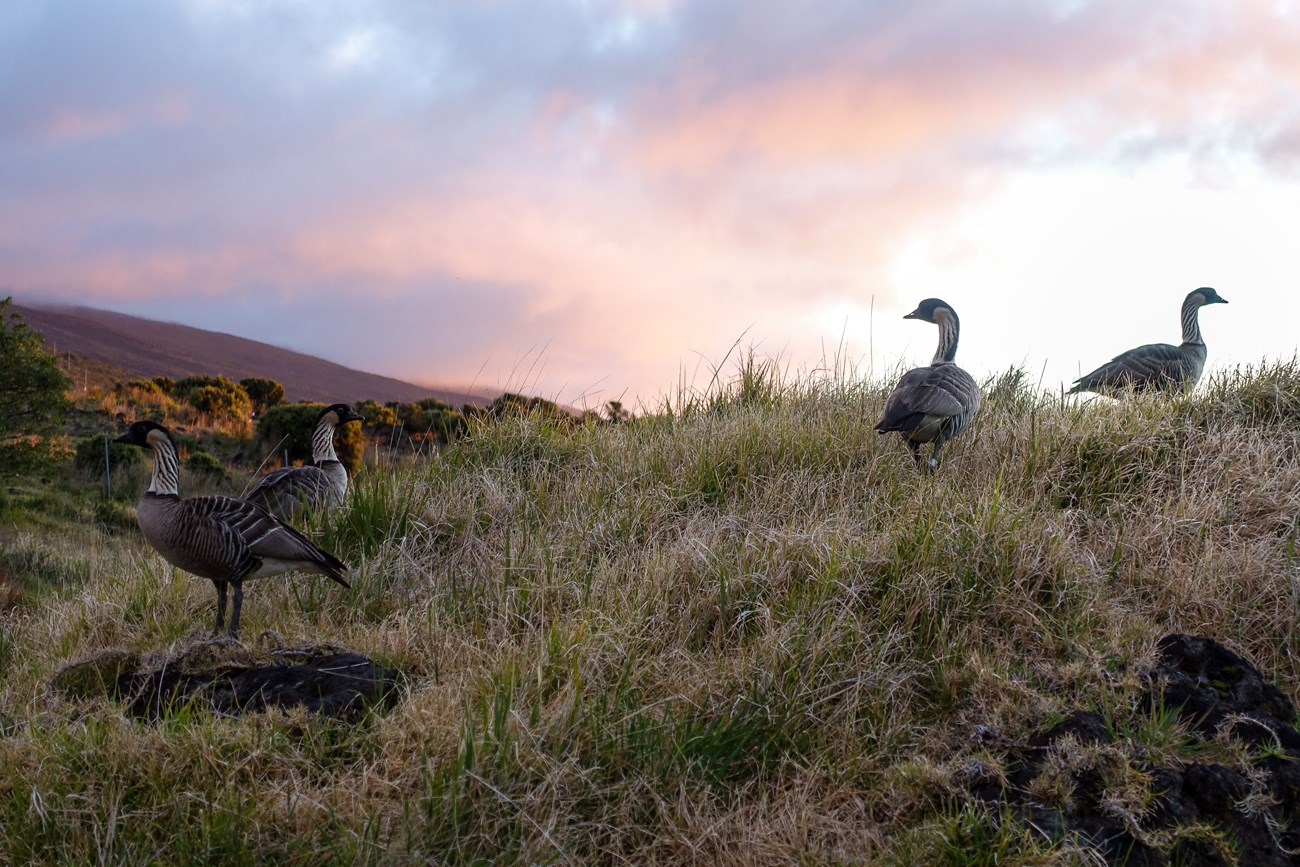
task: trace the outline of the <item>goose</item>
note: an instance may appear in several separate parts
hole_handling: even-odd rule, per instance
[[[317,419],[312,438],[313,465],[281,468],[268,474],[245,499],[266,509],[281,520],[288,520],[293,513],[304,504],[313,510],[331,507],[341,502],[346,497],[349,481],[346,469],[336,456],[333,440],[336,426],[355,421],[364,421],[364,417],[355,412],[345,404],[337,403],[323,409]]]
[[[921,445],[931,441],[934,445],[926,466],[931,472],[937,468],[940,449],[945,441],[965,429],[978,410],[981,399],[979,388],[970,374],[954,363],[960,331],[959,318],[952,307],[940,299],[930,298],[922,301],[915,310],[903,317],[933,323],[939,327],[938,345],[930,366],[913,369],[903,375],[887,398],[883,417],[874,427],[881,434],[897,430],[906,441],[916,462],[921,463]]]
[[[200,496],[182,499],[178,491],[179,465],[176,444],[167,428],[153,421],[137,421],[115,441],[153,450],[154,461],[151,484],[138,503],[137,520],[145,540],[172,565],[213,582],[217,591],[216,636],[222,633],[229,585],[234,589],[229,637],[237,635],[241,611],[244,581],[295,570],[324,575],[346,588],[350,586],[345,577],[347,566],[258,505],[228,496]]]
[[[1189,292],[1181,306],[1182,343],[1178,346],[1161,343],[1143,345],[1127,351],[1075,381],[1068,394],[1092,392],[1116,398],[1126,390],[1168,392],[1191,390],[1200,379],[1206,359],[1206,348],[1199,326],[1199,309],[1207,304],[1227,303],[1212,287],[1202,287]]]

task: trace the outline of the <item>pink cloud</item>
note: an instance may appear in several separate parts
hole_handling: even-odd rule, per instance
[[[561,334],[552,356],[576,368],[583,354],[612,353],[632,365],[714,347],[761,319],[778,334],[814,302],[871,297],[898,303],[889,267],[906,241],[946,224],[1027,164],[1121,161],[1131,166],[1164,149],[1209,155],[1226,148],[1281,162],[1300,148],[1296,23],[1269,4],[1082,4],[1067,17],[1048,4],[849,4],[815,12],[742,3],[686,4],[632,0],[582,8],[582,20],[610,13],[646,16],[611,59],[589,47],[591,28],[531,42],[531,32],[511,35],[526,51],[500,51],[497,28],[469,29],[466,44],[482,49],[473,69],[392,67],[376,92],[338,78],[327,92],[265,89],[250,69],[227,91],[203,91],[208,79],[150,93],[125,88],[109,108],[55,111],[42,126],[42,147],[80,157],[47,167],[51,181],[23,199],[22,218],[0,216],[9,285],[100,298],[160,299],[179,291],[216,298],[256,287],[257,300],[295,306],[323,290],[398,307],[416,296],[496,286],[518,329],[495,344],[528,346]],[[98,169],[100,138],[142,141],[107,170]],[[430,97],[405,88],[413,72],[456,83]],[[597,347],[600,334],[617,334],[616,347]],[[281,73],[293,66],[288,55],[272,66]],[[494,3],[491,22],[510,18]]]

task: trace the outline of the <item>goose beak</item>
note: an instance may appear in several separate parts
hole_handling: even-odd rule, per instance
[[[134,443],[130,438],[130,434],[125,434],[111,440],[113,443],[132,444]]]
[[[905,315],[901,318],[908,319],[919,319],[919,311],[913,311]]]

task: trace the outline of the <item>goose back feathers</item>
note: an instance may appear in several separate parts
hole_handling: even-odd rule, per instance
[[[1182,343],[1177,346],[1161,343],[1143,345],[1127,351],[1078,379],[1068,393],[1093,392],[1114,397],[1127,390],[1138,391],[1175,392],[1192,389],[1199,380],[1203,371],[1207,353],[1199,325],[1199,309],[1208,304],[1227,303],[1213,288],[1204,287],[1191,291],[1183,301],[1181,309]]]
[[[304,506],[316,510],[336,506],[346,497],[349,481],[346,469],[336,456],[333,439],[337,425],[365,419],[345,404],[337,403],[323,409],[317,419],[312,438],[313,466],[285,467],[268,474],[246,498],[250,502],[257,504],[283,520],[288,520],[294,512]]]
[[[146,541],[174,566],[213,582],[217,591],[216,633],[223,630],[228,585],[235,590],[229,634],[236,635],[242,608],[242,582],[294,570],[324,575],[347,588],[346,565],[256,504],[227,496],[204,496],[181,499],[178,488],[179,464],[175,443],[166,428],[151,421],[139,421],[115,441],[150,449],[155,459],[151,485],[138,503],[137,520]]]
[[[981,398],[978,386],[968,372],[954,363],[960,331],[959,319],[951,306],[938,299],[926,299],[915,310],[904,317],[933,323],[939,326],[939,341],[931,366],[910,370],[902,376],[887,398],[883,416],[874,428],[881,433],[896,431],[902,435],[917,462],[921,461],[920,448],[925,443],[934,443],[927,465],[932,470],[937,467],[939,451],[946,440],[964,430],[979,409]]]

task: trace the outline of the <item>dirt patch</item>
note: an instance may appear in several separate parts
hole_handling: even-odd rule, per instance
[[[188,705],[224,714],[257,712],[271,707],[298,708],[345,720],[355,720],[369,708],[390,706],[400,693],[401,673],[359,654],[326,645],[258,651],[234,643],[198,642],[176,651],[146,657],[122,651],[111,651],[66,666],[53,678],[53,686],[62,693],[83,698],[103,697],[122,702],[128,715],[147,720],[163,719]]]
[[[1237,742],[1248,758],[1240,767],[1197,760],[1168,766],[1142,761],[1140,747],[1124,743],[1101,715],[1080,709],[1019,745],[1004,745],[1002,768],[976,768],[966,779],[970,796],[987,805],[1005,807],[1008,813],[1053,842],[1076,835],[1113,865],[1292,865],[1300,863],[1300,761],[1300,737],[1293,703],[1251,664],[1210,638],[1169,634],[1158,643],[1158,664],[1147,674],[1139,708],[1149,713],[1173,712],[1188,734],[1182,751],[1192,756],[1212,743]],[[1127,777],[1151,796],[1138,810],[1116,790]],[[1066,793],[1064,797],[1044,797],[1052,793]]]

